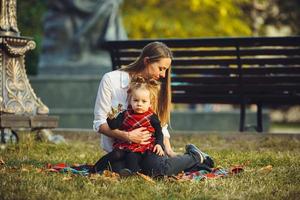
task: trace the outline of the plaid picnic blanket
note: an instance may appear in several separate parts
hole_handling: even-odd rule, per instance
[[[185,172],[184,174],[176,176],[180,179],[191,180],[196,181],[200,181],[206,179],[212,179],[217,178],[224,177],[237,174],[245,170],[243,168],[242,166],[233,166],[232,168],[226,169],[222,167],[220,167],[212,168],[212,171],[210,172],[206,170],[202,170],[190,172]]]
[[[234,166],[228,169],[227,169],[220,167],[213,168],[210,172],[206,170],[195,171],[191,172],[185,172],[177,175],[172,177],[176,179],[177,180],[183,180],[200,181],[206,179],[211,179],[230,176],[230,175],[234,175],[244,171],[243,167],[241,166]],[[76,165],[69,165],[65,163],[60,163],[56,164],[47,164],[46,169],[47,167],[47,171],[54,172],[65,173],[69,173],[77,175],[87,176],[93,173],[93,165],[84,164],[82,165],[74,164]],[[141,177],[145,178],[145,175]],[[110,172],[106,172],[106,174],[108,173]]]
[[[93,165],[84,164],[82,165],[75,164],[73,165],[69,165],[65,163],[61,163],[55,164],[54,165],[49,163],[49,164],[46,165],[47,170],[51,172],[69,173],[86,176],[90,174],[92,170],[93,166]]]

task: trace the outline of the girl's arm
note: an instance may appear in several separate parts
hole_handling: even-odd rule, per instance
[[[164,148],[163,139],[163,135],[161,125],[157,115],[155,114],[153,114],[150,119],[150,122],[155,131],[154,134],[155,140],[155,144],[159,144],[162,148],[162,149],[166,149]]]

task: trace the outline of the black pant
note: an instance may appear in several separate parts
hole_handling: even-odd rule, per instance
[[[199,163],[198,161],[193,155],[189,154],[180,155],[175,157],[159,156],[153,153],[148,152],[144,155],[142,159],[141,164],[142,172],[147,175],[151,176],[166,175],[175,175],[187,169],[190,169],[200,164]],[[125,160],[118,160],[120,161],[113,162],[111,163],[112,171],[117,172],[126,167],[126,165]]]
[[[150,176],[166,175],[170,176],[171,175],[176,175],[181,172],[185,170],[193,167],[199,164],[199,161],[192,155],[188,154],[180,155],[175,157],[159,156],[153,153],[146,155],[141,164],[142,166],[143,173]]]
[[[143,156],[144,155],[140,153],[130,152],[125,150],[115,149],[114,150],[100,158],[96,163],[94,166],[94,171],[96,172],[100,172],[106,169],[115,171],[119,171],[123,168],[127,168],[131,170],[132,172],[136,172],[141,171],[140,163],[141,163]],[[117,166],[114,165],[118,164],[117,165]]]
[[[128,152],[125,157],[125,168],[127,168],[131,170],[133,172],[137,172],[141,171],[141,167],[140,165],[143,160],[144,155],[142,153]]]
[[[94,167],[94,171],[96,172],[100,172],[106,169],[111,170],[113,170],[114,167],[111,164],[115,162],[117,162],[121,160],[125,157],[126,152],[119,149],[114,149],[114,150],[108,153],[102,157],[95,163]]]

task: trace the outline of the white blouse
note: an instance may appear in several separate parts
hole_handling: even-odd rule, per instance
[[[107,115],[111,110],[112,107],[117,109],[118,104],[122,104],[124,109],[126,109],[128,104],[127,103],[127,92],[130,80],[130,76],[129,76],[128,72],[117,70],[106,73],[101,79],[97,94],[94,111],[94,115],[93,128],[98,133],[100,125],[101,125],[106,123]],[[112,146],[115,138],[111,138],[101,133],[101,140],[100,144],[103,149],[107,152],[112,151]],[[167,130],[168,125],[161,128],[165,138],[170,136],[168,129]]]

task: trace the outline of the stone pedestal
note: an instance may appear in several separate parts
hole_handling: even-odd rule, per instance
[[[48,116],[49,110],[36,95],[27,78],[25,67],[25,54],[27,51],[35,48],[35,43],[29,38],[17,36],[10,36],[0,35],[0,46],[1,48],[0,59],[0,121],[1,135],[3,136],[5,128],[13,129],[22,128],[38,129],[49,128],[54,128],[58,126],[58,118],[53,116],[52,117]]]
[[[26,52],[35,48],[35,43],[31,38],[25,37],[21,37],[17,25],[16,10],[17,4],[16,0],[1,0],[0,3],[1,7],[0,12],[0,96],[0,118],[1,142],[6,142],[4,138],[5,134],[4,129],[29,128],[33,130],[37,130],[47,128],[54,128],[58,126],[58,117],[48,117],[49,110],[36,95],[31,86],[28,80],[25,69],[25,54]]]
[[[100,75],[74,75],[70,76],[66,75],[55,76],[51,75],[41,75],[30,77],[30,81],[32,86],[37,93],[44,101],[48,105],[50,110],[50,114],[60,116],[59,128],[92,128],[93,114],[93,110],[97,92],[100,80],[102,76]]]

